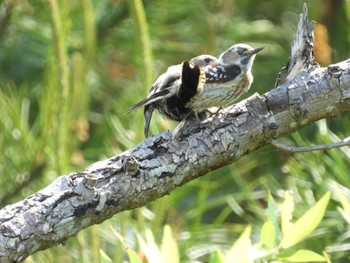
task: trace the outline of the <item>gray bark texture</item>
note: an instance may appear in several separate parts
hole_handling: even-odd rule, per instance
[[[0,262],[19,262],[34,253],[64,242],[68,237],[76,235],[79,231],[91,225],[100,223],[119,212],[139,207],[170,193],[173,189],[222,166],[228,165],[243,156],[267,144],[269,139],[277,138],[297,130],[301,127],[324,118],[329,118],[350,110],[350,59],[324,68],[318,66],[313,59],[313,25],[308,22],[306,6],[300,16],[296,37],[292,44],[290,60],[276,82],[278,86],[264,95],[256,94],[230,108],[220,112],[200,125],[191,124],[184,128],[181,139],[173,139],[169,131],[150,137],[132,149],[106,160],[95,163],[83,171],[59,177],[44,189],[15,204],[9,205],[0,210]]]

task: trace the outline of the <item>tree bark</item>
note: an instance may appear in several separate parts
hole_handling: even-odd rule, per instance
[[[277,82],[279,86],[264,95],[256,94],[208,119],[200,125],[192,124],[184,128],[181,139],[173,139],[169,131],[150,137],[132,149],[106,160],[95,163],[83,171],[59,177],[44,189],[15,204],[7,206],[0,211],[0,262],[19,262],[35,252],[57,245],[90,225],[100,223],[119,212],[142,206],[169,193],[175,188],[220,167],[230,164],[245,155],[267,144],[269,139],[281,137],[317,120],[332,117],[344,112],[350,111],[350,59],[324,68],[319,67],[313,60],[313,25],[308,22],[306,6],[303,13],[300,17],[296,37],[292,45],[290,60]]]

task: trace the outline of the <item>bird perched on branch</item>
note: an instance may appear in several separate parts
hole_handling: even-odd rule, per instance
[[[244,93],[248,91],[253,81],[253,77],[251,71],[256,54],[263,49],[263,47],[253,48],[246,44],[237,44],[232,46],[221,54],[218,59],[218,66],[208,67],[204,70],[206,79],[204,87],[201,93],[196,94],[185,106],[195,112],[202,112],[211,107],[218,107],[220,108],[230,106]]]
[[[202,91],[205,78],[202,70],[208,67],[213,67],[217,66],[217,60],[214,56],[208,55],[201,55],[191,59],[190,61],[186,61],[181,64],[169,67],[166,72],[159,76],[151,88],[147,98],[137,103],[126,110],[126,114],[140,107],[144,106],[145,127],[144,130],[145,137],[148,137],[149,126],[154,109],[156,109],[165,117],[179,122],[191,113],[191,109],[185,107],[185,104],[198,93]]]
[[[257,48],[253,48],[246,44],[236,44],[231,47],[222,53],[218,59],[209,55],[202,55],[194,58],[188,63],[169,67],[166,73],[162,74],[153,85],[147,98],[141,101],[128,109],[126,113],[145,105],[144,113],[145,119],[145,136],[147,137],[152,114],[155,108],[164,116],[170,119],[181,122],[177,131],[183,126],[188,117],[194,114],[195,116],[211,107],[217,107],[222,108],[230,105],[249,89],[253,81],[251,70],[256,53],[262,50],[262,47]],[[203,72],[205,76],[204,85],[202,76]]]

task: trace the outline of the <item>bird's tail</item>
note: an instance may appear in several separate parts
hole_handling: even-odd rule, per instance
[[[184,61],[183,64],[181,79],[181,84],[179,89],[178,96],[180,98],[184,101],[186,102],[188,101],[197,94],[201,92],[202,92],[205,81],[206,80],[204,71],[200,69],[198,65],[193,66],[192,68],[188,61]]]
[[[170,93],[169,90],[164,89],[166,90],[161,90],[155,93],[143,100],[142,100],[139,102],[128,108],[124,113],[125,114],[127,114],[134,110],[139,108],[143,106],[146,106],[163,99],[167,97],[167,95]]]

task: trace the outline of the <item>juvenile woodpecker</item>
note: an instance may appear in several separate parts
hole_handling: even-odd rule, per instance
[[[248,91],[253,81],[253,77],[251,71],[256,54],[263,49],[263,47],[253,48],[246,44],[237,44],[232,46],[221,54],[219,57],[217,66],[208,67],[204,68],[206,80],[202,92],[198,93],[192,98],[188,102],[185,107],[189,108],[195,113],[202,112],[212,107],[226,107],[231,105],[244,93]]]
[[[151,88],[147,98],[137,103],[126,110],[126,114],[140,107],[144,106],[145,127],[144,130],[145,137],[148,137],[149,128],[151,119],[154,109],[158,110],[164,117],[180,122],[182,120],[191,113],[191,109],[186,107],[185,104],[198,93],[202,92],[205,79],[204,73],[207,68],[216,67],[218,63],[217,59],[210,55],[201,55],[191,59],[190,62],[186,61],[181,64],[169,67],[166,72],[159,76]]]
[[[193,114],[197,116],[201,113],[212,107],[226,107],[233,104],[242,94],[248,91],[253,81],[251,70],[256,53],[262,50],[262,47],[257,48],[253,48],[246,44],[236,44],[231,47],[222,53],[218,59],[209,55],[202,55],[191,59],[190,63],[169,67],[167,72],[160,76],[153,85],[147,98],[131,107],[126,111],[129,112],[141,106],[145,106],[144,112],[145,120],[145,136],[147,137],[152,114],[155,108],[164,116],[170,119],[181,122],[177,128],[175,134],[183,127],[189,116]],[[203,80],[202,76],[203,72],[205,76],[205,82],[203,87]]]

